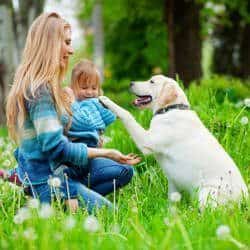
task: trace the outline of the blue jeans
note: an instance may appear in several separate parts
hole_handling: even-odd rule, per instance
[[[89,212],[92,212],[93,209],[97,207],[98,208],[105,206],[112,208],[112,203],[105,198],[104,196],[114,191],[114,178],[115,180],[115,186],[116,190],[124,186],[129,183],[133,175],[133,169],[130,165],[121,164],[112,160],[105,158],[96,158],[89,160],[89,169],[88,174],[81,175],[81,169],[73,168],[68,167],[64,169],[64,173],[68,176],[67,182],[64,178],[61,184],[60,188],[51,190],[51,188],[48,184],[34,185],[32,187],[32,195],[40,199],[41,202],[45,202],[50,203],[53,195],[58,195],[62,198],[65,199],[77,197],[79,200],[81,205],[86,206]]]

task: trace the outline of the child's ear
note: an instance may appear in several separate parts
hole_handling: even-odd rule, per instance
[[[158,104],[159,102],[160,107],[163,107],[172,102],[177,98],[178,94],[176,89],[174,85],[167,83],[162,87],[160,95],[158,99]]]

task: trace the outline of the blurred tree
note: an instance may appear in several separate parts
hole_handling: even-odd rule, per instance
[[[207,20],[208,22],[212,23],[212,30],[211,35],[214,48],[213,65],[213,72],[221,74],[227,74],[245,78],[250,76],[250,46],[249,48],[250,40],[250,0],[220,0],[218,1],[206,1],[205,8]]]
[[[101,73],[101,77],[103,78],[104,63],[104,45],[103,28],[103,24],[102,5],[102,1],[100,0],[96,0],[94,4],[92,16],[93,27],[94,37],[93,45],[94,53],[93,58],[94,62],[97,66],[99,69]]]
[[[105,36],[105,74],[106,78],[111,77],[111,76],[116,79],[127,78],[133,79],[144,78],[148,78],[153,73],[157,73],[166,72],[167,66],[167,45],[166,41],[167,37],[166,30],[163,19],[163,13],[162,8],[163,4],[163,0],[155,0],[154,2],[147,0],[136,1],[128,0],[119,0],[115,1],[109,0],[105,0],[103,3],[103,12]],[[90,17],[96,0],[82,0],[84,4],[83,10],[81,11],[80,18],[84,20],[87,25],[87,31],[91,30],[87,21]],[[86,39],[92,43],[92,39]],[[87,33],[93,35],[92,31]]]
[[[5,124],[5,99],[12,81],[15,68],[20,59],[25,40],[27,34],[28,28],[33,20],[42,12],[44,5],[44,0],[23,0],[15,1],[16,5],[14,7],[12,0],[0,0],[0,64],[0,86],[1,90],[0,97],[0,124]]]
[[[200,11],[201,5],[194,0],[190,1],[182,0],[157,0],[153,1],[147,0],[134,1],[130,0],[119,0],[115,1],[109,0],[104,0],[103,5],[105,40],[105,65],[111,68],[113,77],[117,79],[126,78],[148,78],[151,74],[166,73],[169,68],[169,75],[173,77],[177,74],[183,79],[186,84],[193,80],[201,77],[201,56]],[[96,2],[95,0],[82,0],[84,4],[80,17],[88,20]]]
[[[185,85],[188,85],[191,81],[201,77],[202,73],[201,66],[201,51],[202,43],[201,34],[200,13],[201,5],[193,0],[188,1],[186,0],[165,0],[165,14],[167,23],[168,33],[169,61],[169,75],[174,78],[177,73],[182,81],[183,79]]]

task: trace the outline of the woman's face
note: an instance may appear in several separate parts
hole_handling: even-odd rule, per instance
[[[60,64],[62,68],[63,68],[67,67],[68,63],[69,56],[72,55],[74,51],[73,50],[71,43],[71,32],[70,28],[66,28],[64,33],[64,37],[62,46],[61,51]]]

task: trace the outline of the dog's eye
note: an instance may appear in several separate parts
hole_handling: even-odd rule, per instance
[[[151,82],[149,83],[154,84],[154,81],[152,80],[149,81]]]

